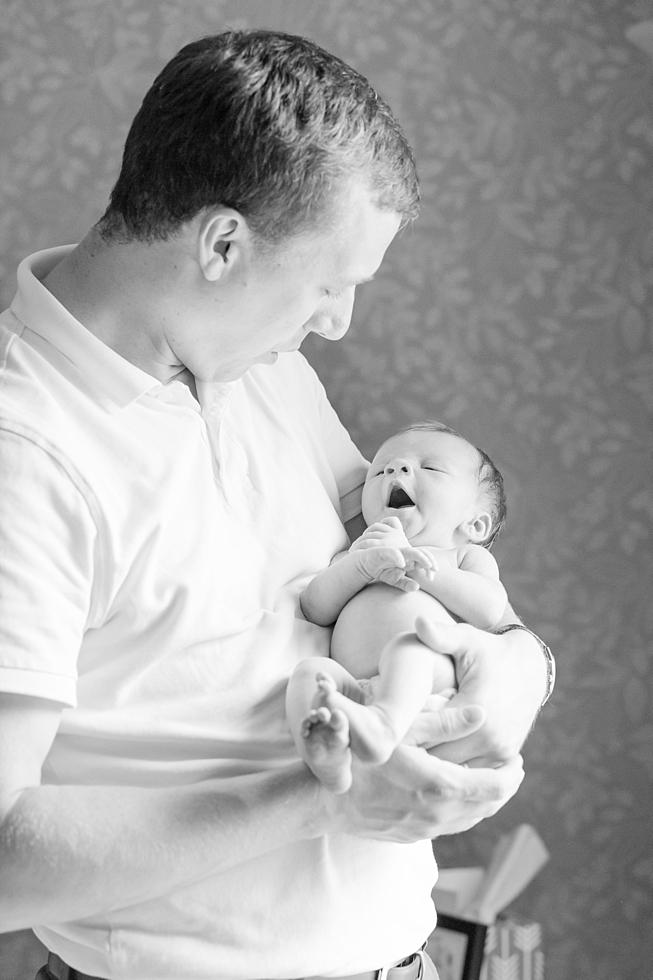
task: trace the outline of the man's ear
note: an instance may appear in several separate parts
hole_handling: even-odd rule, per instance
[[[214,282],[223,278],[241,261],[251,239],[251,235],[245,219],[238,211],[230,208],[215,208],[206,213],[200,224],[198,243],[198,260],[204,276],[208,281]]]
[[[486,540],[489,536],[492,526],[492,517],[488,512],[482,511],[471,518],[461,525],[461,529],[471,543],[480,543]]]

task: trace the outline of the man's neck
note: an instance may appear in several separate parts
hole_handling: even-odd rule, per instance
[[[170,353],[160,328],[161,318],[160,311],[163,289],[157,290],[155,246],[136,243],[105,243],[95,227],[74,250],[63,258],[44,278],[43,284],[62,305],[91,333],[121,356],[164,383],[178,377],[185,381],[184,368]]]

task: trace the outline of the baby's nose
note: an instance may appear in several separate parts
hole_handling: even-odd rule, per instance
[[[385,472],[387,475],[391,475],[399,473],[410,474],[413,468],[409,461],[402,458],[398,458],[388,463],[385,468]]]

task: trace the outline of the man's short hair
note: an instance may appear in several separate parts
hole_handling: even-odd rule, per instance
[[[105,238],[121,237],[149,242],[168,238],[202,210],[221,205],[241,212],[258,238],[273,244],[295,232],[314,227],[329,211],[350,178],[359,179],[368,185],[376,207],[398,213],[405,222],[417,214],[419,195],[413,152],[390,109],[362,75],[309,40],[284,33],[259,30],[241,30],[205,37],[185,46],[163,69],[146,95],[127,136],[121,170],[99,229]]]
[[[487,453],[467,440],[458,432],[445,424],[435,420],[429,420],[408,426],[403,431],[425,431],[440,432],[454,436],[464,442],[477,453],[478,461],[477,478],[480,492],[484,497],[490,512],[492,523],[489,533],[484,540],[478,543],[485,547],[490,549],[497,539],[506,522],[507,512],[507,504],[503,476],[496,465]]]

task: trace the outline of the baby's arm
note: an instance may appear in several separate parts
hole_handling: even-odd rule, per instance
[[[329,566],[315,576],[304,590],[300,598],[301,609],[306,619],[318,625],[328,626],[334,623],[339,613],[349,600],[361,590],[370,581],[363,573],[360,560],[357,553],[346,552],[337,556]]]
[[[326,626],[333,624],[346,604],[367,585],[373,582],[384,582],[403,591],[416,591],[420,586],[407,575],[408,570],[421,568],[426,580],[430,573],[432,561],[426,549],[411,547],[400,527],[398,532],[393,523],[373,525],[355,542],[350,551],[336,557],[328,567],[316,575],[303,592],[300,600],[303,613],[310,622]]]
[[[459,550],[459,568],[440,563],[439,567],[428,576],[418,569],[409,573],[422,589],[439,600],[448,610],[463,621],[481,629],[490,630],[500,621],[507,603],[507,594],[500,580],[498,565],[488,550],[476,544],[468,544]]]

